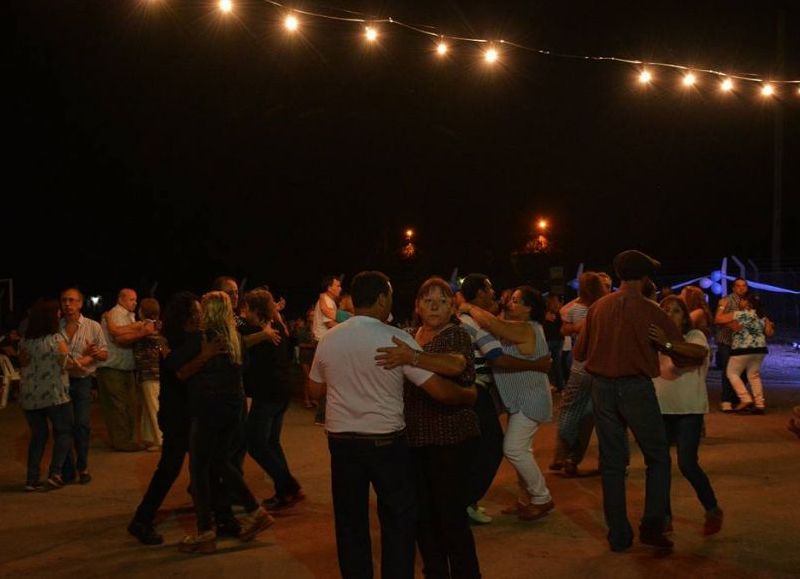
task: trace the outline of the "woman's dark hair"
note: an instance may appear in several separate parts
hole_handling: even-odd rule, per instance
[[[380,295],[388,295],[391,290],[389,279],[386,275],[378,271],[363,271],[355,276],[351,284],[350,291],[355,308],[368,308],[376,303]]]
[[[524,305],[531,308],[530,315],[530,319],[539,323],[544,323],[546,312],[546,301],[540,292],[530,286],[524,285],[522,286],[518,286],[515,291],[519,291]]]
[[[35,302],[31,308],[28,319],[28,325],[25,334],[25,338],[31,340],[59,333],[59,317],[60,305],[57,300],[49,299],[40,299]]]
[[[766,317],[766,313],[763,308],[763,304],[762,303],[759,295],[754,293],[748,292],[745,297],[753,310],[754,310],[759,318],[763,318]]]
[[[670,295],[661,300],[659,304],[660,308],[664,310],[666,306],[675,303],[679,306],[683,314],[683,322],[680,328],[681,333],[685,335],[687,333],[692,329],[692,323],[689,309],[685,301],[676,295]]]
[[[583,301],[586,306],[590,306],[596,301],[605,295],[605,288],[603,284],[601,276],[595,272],[589,271],[583,273],[579,279],[579,298]]]
[[[274,299],[272,295],[269,291],[261,289],[256,289],[247,293],[245,297],[245,301],[250,311],[256,314],[261,321],[270,321],[274,316],[275,311]]]
[[[170,346],[174,347],[181,339],[185,331],[185,326],[194,314],[194,304],[200,300],[196,295],[190,292],[180,292],[173,295],[164,312],[163,334]]]
[[[706,296],[702,289],[696,286],[688,285],[684,289],[687,307],[690,313],[698,309],[702,311],[704,316],[707,328],[711,328],[713,324],[713,320],[710,309],[706,300]]]
[[[335,280],[338,280],[340,277],[332,275],[326,275],[322,280],[320,285],[321,293],[326,293]]]
[[[160,303],[154,298],[145,298],[140,301],[139,308],[143,318],[156,321],[160,319]]]

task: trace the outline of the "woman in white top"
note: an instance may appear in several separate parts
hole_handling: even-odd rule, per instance
[[[721,529],[723,513],[719,507],[710,481],[698,462],[698,452],[705,415],[709,410],[706,380],[709,364],[708,352],[702,360],[695,364],[678,368],[667,355],[659,354],[661,376],[654,379],[656,393],[669,440],[676,445],[679,469],[692,486],[705,510],[704,535],[716,534]],[[699,344],[708,350],[708,342],[704,332],[692,327],[692,320],[686,303],[679,296],[668,296],[659,304],[681,330],[687,343]],[[657,340],[663,347],[668,341],[663,331],[654,331],[658,336]],[[668,501],[668,519],[667,530],[671,530],[671,509]]]
[[[34,491],[44,487],[39,478],[41,461],[49,435],[48,420],[52,426],[54,442],[47,484],[52,489],[62,488],[64,483],[60,474],[72,442],[73,415],[69,392],[68,365],[73,362],[68,356],[68,347],[59,329],[60,306],[57,300],[41,300],[32,307],[25,336],[20,343],[21,380],[20,385],[20,403],[31,430],[31,438],[28,450],[27,476],[25,490]]]
[[[547,372],[495,370],[494,377],[503,403],[509,415],[503,446],[504,455],[516,470],[521,493],[516,502],[510,507],[504,510],[503,514],[517,514],[521,520],[535,520],[544,516],[555,507],[545,480],[533,454],[532,447],[535,435],[540,425],[552,419],[552,400]],[[506,320],[501,320],[473,304],[465,305],[465,309],[481,327],[502,340],[504,354],[536,361],[550,356],[542,325],[546,310],[545,300],[538,291],[528,286],[520,286],[514,290],[506,314]]]

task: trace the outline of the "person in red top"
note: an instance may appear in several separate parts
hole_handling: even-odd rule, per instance
[[[585,369],[592,377],[591,382],[593,405],[599,442],[605,519],[609,529],[608,538],[612,551],[625,551],[632,545],[633,531],[627,517],[625,491],[625,469],[627,462],[626,429],[631,429],[644,455],[646,466],[645,510],[640,527],[640,539],[642,543],[669,550],[674,544],[663,535],[670,482],[670,462],[668,442],[652,379],[660,374],[658,351],[669,355],[679,367],[700,355],[694,346],[685,342],[676,326],[655,302],[647,299],[642,292],[643,286],[660,266],[659,262],[636,250],[627,250],[614,257],[615,270],[622,283],[619,291],[605,296],[592,305],[573,353],[576,360],[586,362]]]

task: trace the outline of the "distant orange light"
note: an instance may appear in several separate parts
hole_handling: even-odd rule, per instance
[[[405,232],[406,237],[409,238],[413,237],[414,233],[413,229],[407,229]]]
[[[547,229],[548,225],[548,221],[544,219],[540,219],[537,223],[537,227],[541,230]]]

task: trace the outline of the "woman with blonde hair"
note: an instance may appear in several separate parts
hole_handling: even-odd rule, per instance
[[[247,513],[239,538],[243,541],[250,541],[261,531],[273,523],[272,517],[258,504],[239,471],[232,462],[231,441],[240,427],[241,413],[244,397],[242,382],[243,344],[237,329],[230,298],[225,292],[213,291],[202,296],[203,328],[194,347],[200,354],[206,349],[202,346],[209,342],[217,342],[224,353],[210,358],[199,356],[193,361],[199,370],[188,364],[178,372],[178,378],[183,379],[182,375],[189,375],[187,381],[190,410],[192,415],[190,435],[190,462],[191,484],[197,520],[198,535],[185,537],[179,546],[180,551],[210,553],[216,551],[216,536],[212,512],[211,480],[221,480],[229,495],[240,496]]]

